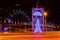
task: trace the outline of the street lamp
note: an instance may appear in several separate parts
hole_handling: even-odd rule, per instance
[[[47,14],[47,12],[44,12],[44,21],[45,27],[47,25],[46,21],[48,20],[46,20]],[[47,27],[46,30],[47,32]]]
[[[46,22],[47,12],[44,12],[44,18],[45,20],[44,19],[45,23],[46,26]]]

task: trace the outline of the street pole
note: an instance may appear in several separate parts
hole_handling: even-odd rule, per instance
[[[48,12],[44,12],[44,16],[45,26],[46,28],[47,24],[46,22],[47,20],[46,21],[47,13]],[[47,32],[47,27],[46,30]]]
[[[45,28],[47,24],[46,23],[46,15],[45,18]],[[46,31],[47,33],[47,29],[46,27]]]

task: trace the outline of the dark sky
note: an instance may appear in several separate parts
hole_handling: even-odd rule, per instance
[[[0,8],[3,8],[1,10],[3,10],[4,8],[4,12],[7,8],[8,10],[15,9],[19,9],[23,10],[27,13],[28,13],[29,16],[31,16],[31,8],[36,6],[36,4],[37,0],[0,0]],[[56,24],[60,24],[60,1],[58,0],[39,0],[39,8],[40,6],[44,7],[44,9],[48,11],[48,15],[47,17],[48,23],[50,21],[56,23]],[[14,5],[19,4],[21,5],[17,7]],[[0,10],[0,15],[1,13],[1,12]]]

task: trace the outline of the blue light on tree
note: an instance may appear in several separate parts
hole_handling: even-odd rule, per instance
[[[44,12],[44,8],[32,8],[32,30],[34,33],[38,33],[36,32],[40,33],[44,31],[44,14],[43,16]]]
[[[33,15],[36,16],[42,16],[42,13],[38,11],[36,11],[36,13],[35,11]]]
[[[7,21],[8,19],[8,23],[12,23],[12,20],[8,18]]]
[[[35,32],[42,32],[41,25],[39,19],[37,19],[35,25],[34,33]]]
[[[42,13],[38,11],[37,11],[33,13],[33,16],[35,16],[34,21],[35,22],[34,27],[34,32],[42,32],[42,27],[41,29],[42,25],[42,20],[41,22]]]
[[[4,27],[4,31],[7,31],[8,29],[8,27]]]

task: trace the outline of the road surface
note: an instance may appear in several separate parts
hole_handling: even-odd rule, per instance
[[[11,33],[7,32],[9,33],[0,33],[0,40],[60,40],[60,31],[48,31],[50,32],[38,33],[14,33],[16,32]]]

